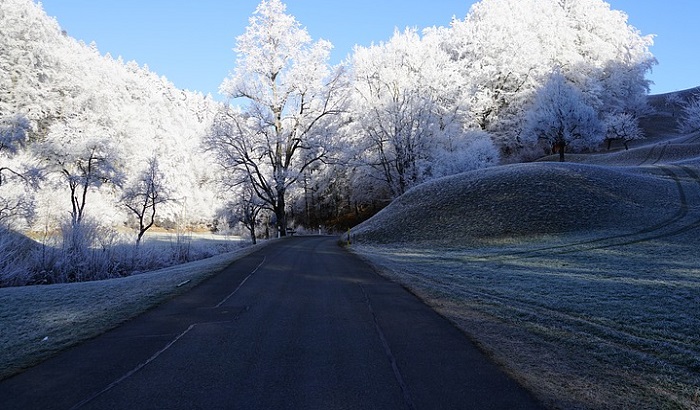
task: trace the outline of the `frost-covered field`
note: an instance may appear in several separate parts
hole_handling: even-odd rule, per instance
[[[210,258],[124,278],[79,283],[0,288],[0,379],[38,362],[67,347],[95,336],[182,292],[186,291],[211,275],[220,271],[239,258],[261,246],[241,246],[238,250],[221,254]],[[221,237],[199,237],[195,235],[190,239],[192,246],[208,246],[223,241]],[[173,239],[165,235],[154,235],[151,245],[168,246]]]
[[[144,236],[142,247],[154,252],[170,251],[179,249],[183,249],[192,253],[195,259],[212,256],[224,252],[228,252],[239,247],[245,247],[251,243],[248,239],[244,239],[239,236],[205,232],[188,232],[180,234],[164,231],[155,231]]]
[[[661,239],[624,247],[606,247],[607,241],[595,242],[597,236],[572,237],[551,241],[451,250],[421,246],[383,246],[353,245],[354,249],[380,268],[385,275],[403,284],[459,326],[486,351],[547,403],[559,408],[689,408],[700,406],[700,312],[700,251],[695,244],[671,243]]]
[[[679,135],[658,121],[647,128],[649,140],[630,149],[601,154],[570,156],[567,164],[547,162],[506,166],[469,173],[422,185],[404,195],[372,219],[354,229],[352,249],[378,267],[383,274],[407,287],[462,329],[509,372],[552,408],[617,409],[700,408],[700,166],[699,133]]]

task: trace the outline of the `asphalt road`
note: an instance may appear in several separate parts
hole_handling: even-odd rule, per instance
[[[541,406],[523,389],[483,355],[461,332],[401,287],[375,274],[369,266],[337,245],[335,238],[306,237],[280,240],[239,261],[191,291],[103,335],[0,383],[0,409],[425,409],[535,409]]]

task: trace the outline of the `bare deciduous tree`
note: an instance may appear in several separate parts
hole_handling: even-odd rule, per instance
[[[136,243],[138,247],[146,231],[154,225],[157,211],[157,206],[171,200],[169,193],[164,184],[164,177],[159,168],[157,157],[150,157],[147,163],[147,166],[140,174],[123,192],[120,202],[135,215],[138,222],[138,233]]]
[[[299,181],[305,170],[315,163],[325,160],[329,154],[329,131],[335,116],[341,112],[343,97],[343,69],[331,69],[327,62],[332,45],[323,39],[313,44],[309,35],[292,16],[285,13],[286,7],[280,0],[270,0],[261,2],[256,10],[245,33],[237,38],[238,61],[235,71],[221,84],[221,92],[230,98],[246,101],[243,109],[224,108],[220,113],[206,145],[217,154],[219,163],[230,175],[229,185],[245,183],[251,186],[258,197],[270,206],[276,216],[279,235],[286,235],[286,202],[288,189]]]

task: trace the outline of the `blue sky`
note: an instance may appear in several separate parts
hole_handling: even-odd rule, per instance
[[[56,17],[59,23],[71,36],[89,43],[95,41],[101,52],[146,64],[154,71],[167,77],[178,87],[217,95],[219,85],[235,64],[235,38],[243,32],[259,0],[130,0],[108,1],[82,0],[42,0],[48,15]],[[331,41],[335,47],[332,57],[334,63],[340,62],[350,53],[355,44],[366,45],[390,39],[395,27],[447,26],[454,15],[463,19],[474,0],[350,0],[340,1],[318,0],[287,0],[288,12],[297,18],[314,39],[323,38]],[[612,8],[625,11],[629,17],[628,22],[645,34],[656,34],[653,52],[659,62],[650,77],[653,82],[652,93],[662,93],[700,86],[700,56],[698,52],[700,0],[608,0]]]

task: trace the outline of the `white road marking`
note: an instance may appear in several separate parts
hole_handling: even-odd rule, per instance
[[[193,329],[198,324],[196,323],[191,325],[184,331],[178,335],[171,341],[147,360],[140,364],[106,387],[102,390],[85,399],[72,407],[71,410],[78,409],[89,403],[118,385],[139,371],[152,362]],[[220,307],[236,293],[251,276],[257,272],[266,260],[265,256],[261,263],[249,274],[246,277],[233,292],[216,305],[216,308]]]
[[[233,295],[237,293],[238,291],[252,275],[256,273],[266,260],[266,256],[265,256],[260,264],[242,281],[234,291],[227,296],[214,307],[218,308],[221,307],[226,301],[230,299]]]
[[[197,324],[192,324],[187,329],[177,336],[164,347],[147,360],[136,367],[100,391],[96,393],[72,407],[71,410],[78,409],[115,387],[122,382],[136,373],[155,360],[159,356],[166,351],[180,339],[193,329]]]

